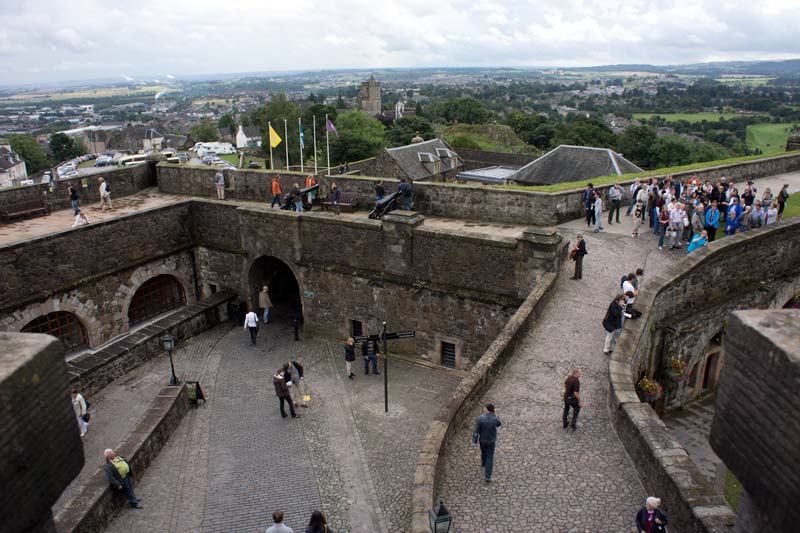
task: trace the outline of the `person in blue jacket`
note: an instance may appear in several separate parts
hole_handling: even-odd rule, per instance
[[[703,247],[707,244],[708,240],[708,234],[704,229],[700,234],[696,234],[692,239],[687,249],[687,254],[690,253],[696,249]]]
[[[720,213],[718,209],[716,201],[712,201],[710,206],[705,213],[705,229],[707,233],[709,242],[713,242],[715,238],[717,230],[719,226],[719,221]]]
[[[734,235],[739,226],[739,222],[742,211],[742,208],[737,197],[732,197],[730,207],[728,208],[726,222],[724,232],[727,235]]]

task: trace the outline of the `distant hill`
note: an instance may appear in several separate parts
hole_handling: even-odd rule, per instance
[[[572,68],[567,70],[591,72],[624,71],[650,72],[665,74],[675,74],[698,75],[714,77],[725,75],[796,76],[800,76],[800,59],[791,59],[789,60],[767,61],[747,61],[715,62],[692,64],[659,66],[644,64],[621,64]]]
[[[538,150],[534,147],[526,144],[523,140],[518,137],[510,126],[499,124],[485,124],[481,125],[457,124],[445,128],[442,132],[443,138],[455,148],[467,148],[509,153],[521,153],[538,154]]]

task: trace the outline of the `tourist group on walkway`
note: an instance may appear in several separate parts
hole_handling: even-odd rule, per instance
[[[767,187],[759,197],[757,186],[751,181],[747,181],[741,192],[737,186],[723,176],[713,185],[709,179],[702,184],[696,175],[682,181],[668,176],[663,179],[636,180],[627,190],[628,204],[625,216],[633,218],[631,234],[634,238],[639,236],[641,227],[649,228],[658,239],[658,249],[662,251],[665,245],[671,250],[681,249],[683,243],[687,243],[687,254],[715,240],[719,229],[726,235],[732,235],[780,221],[789,197],[788,184],[784,184],[776,195]],[[586,224],[596,232],[603,231],[603,214],[607,211],[607,224],[620,223],[620,208],[626,194],[620,185],[615,183],[603,194],[589,182],[582,194],[581,201],[584,208]]]
[[[312,512],[307,526],[303,531],[306,533],[331,533],[331,530],[323,513],[319,509]],[[284,511],[276,511],[272,513],[273,525],[266,529],[266,533],[294,533],[293,529],[285,524]]]

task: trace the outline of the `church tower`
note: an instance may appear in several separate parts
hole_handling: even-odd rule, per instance
[[[381,92],[380,83],[371,75],[368,81],[361,84],[358,99],[360,109],[372,116],[381,114],[382,110],[381,101]]]

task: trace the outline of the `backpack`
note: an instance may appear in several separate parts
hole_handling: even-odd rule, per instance
[[[621,290],[624,284],[628,279],[627,275],[625,275],[621,278],[620,285]]]
[[[122,479],[126,478],[130,472],[130,466],[124,458],[120,456],[117,456],[111,461],[114,466]]]
[[[110,194],[110,192],[111,192],[109,183],[107,181],[105,182],[106,186],[106,194]]]

